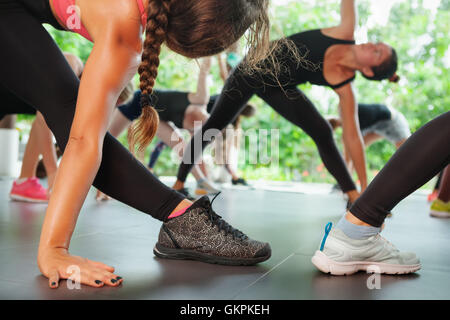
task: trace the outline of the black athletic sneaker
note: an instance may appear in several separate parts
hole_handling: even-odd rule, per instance
[[[232,185],[239,185],[248,186],[247,182],[242,178],[239,178],[235,180],[232,180]]]
[[[213,211],[212,204],[207,196],[203,196],[192,205],[183,215],[169,220],[162,225],[160,232],[158,241],[155,246],[153,251],[156,256],[162,258],[195,260],[210,263],[229,265],[253,265],[264,261],[270,258],[271,254],[271,249],[269,244],[253,240],[249,238],[242,232],[232,227]]]

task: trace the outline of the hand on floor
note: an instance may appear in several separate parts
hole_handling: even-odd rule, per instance
[[[101,263],[77,256],[73,256],[68,253],[67,249],[63,248],[40,248],[38,256],[38,266],[43,275],[49,279],[49,288],[58,288],[60,279],[71,279],[73,283],[78,284],[77,283],[99,288],[105,285],[112,286],[119,286],[123,281],[123,279],[114,273],[114,268]]]

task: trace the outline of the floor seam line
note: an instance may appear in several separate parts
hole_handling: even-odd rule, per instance
[[[269,274],[294,255],[294,253],[292,253],[283,260],[269,270],[247,286],[238,291],[231,299],[234,300],[239,294],[252,286],[265,277]]]

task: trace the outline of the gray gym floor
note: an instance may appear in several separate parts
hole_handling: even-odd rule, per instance
[[[40,231],[47,205],[10,202],[8,196],[12,180],[0,180],[0,299],[220,299],[257,300],[274,299],[450,299],[450,220],[442,220],[429,217],[426,197],[420,193],[411,196],[399,204],[393,211],[395,217],[388,219],[383,235],[402,250],[415,252],[421,258],[422,268],[416,274],[400,276],[381,276],[378,289],[369,289],[366,282],[377,283],[366,273],[340,277],[323,274],[314,268],[310,260],[321,240],[325,224],[330,221],[337,222],[344,210],[345,203],[341,195],[322,192],[311,194],[292,192],[295,188],[285,184],[274,192],[261,189],[226,188],[214,203],[214,209],[231,224],[256,239],[268,241],[272,248],[272,257],[264,263],[249,267],[234,267],[213,265],[190,261],[175,261],[156,258],[152,252],[161,223],[115,200],[105,203],[97,203],[94,199],[94,190],[91,191],[80,215],[70,248],[72,254],[79,255],[114,266],[117,274],[124,278],[123,284],[116,288],[107,287],[96,289],[83,286],[79,289],[69,290],[64,280],[56,290],[49,289],[47,279],[40,275],[36,260]]]

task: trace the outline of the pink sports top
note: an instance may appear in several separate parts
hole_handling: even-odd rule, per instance
[[[73,14],[78,14],[78,12],[70,8],[71,6],[75,6],[75,0],[50,0],[54,9],[55,13],[60,21],[63,23],[66,29],[79,34],[90,41],[93,41],[87,30],[80,20],[80,23],[78,27],[73,27],[67,26],[68,22],[71,21]],[[145,28],[147,21],[147,14],[145,11],[144,6],[142,0],[136,0],[138,6],[141,14],[141,22],[143,27]]]

